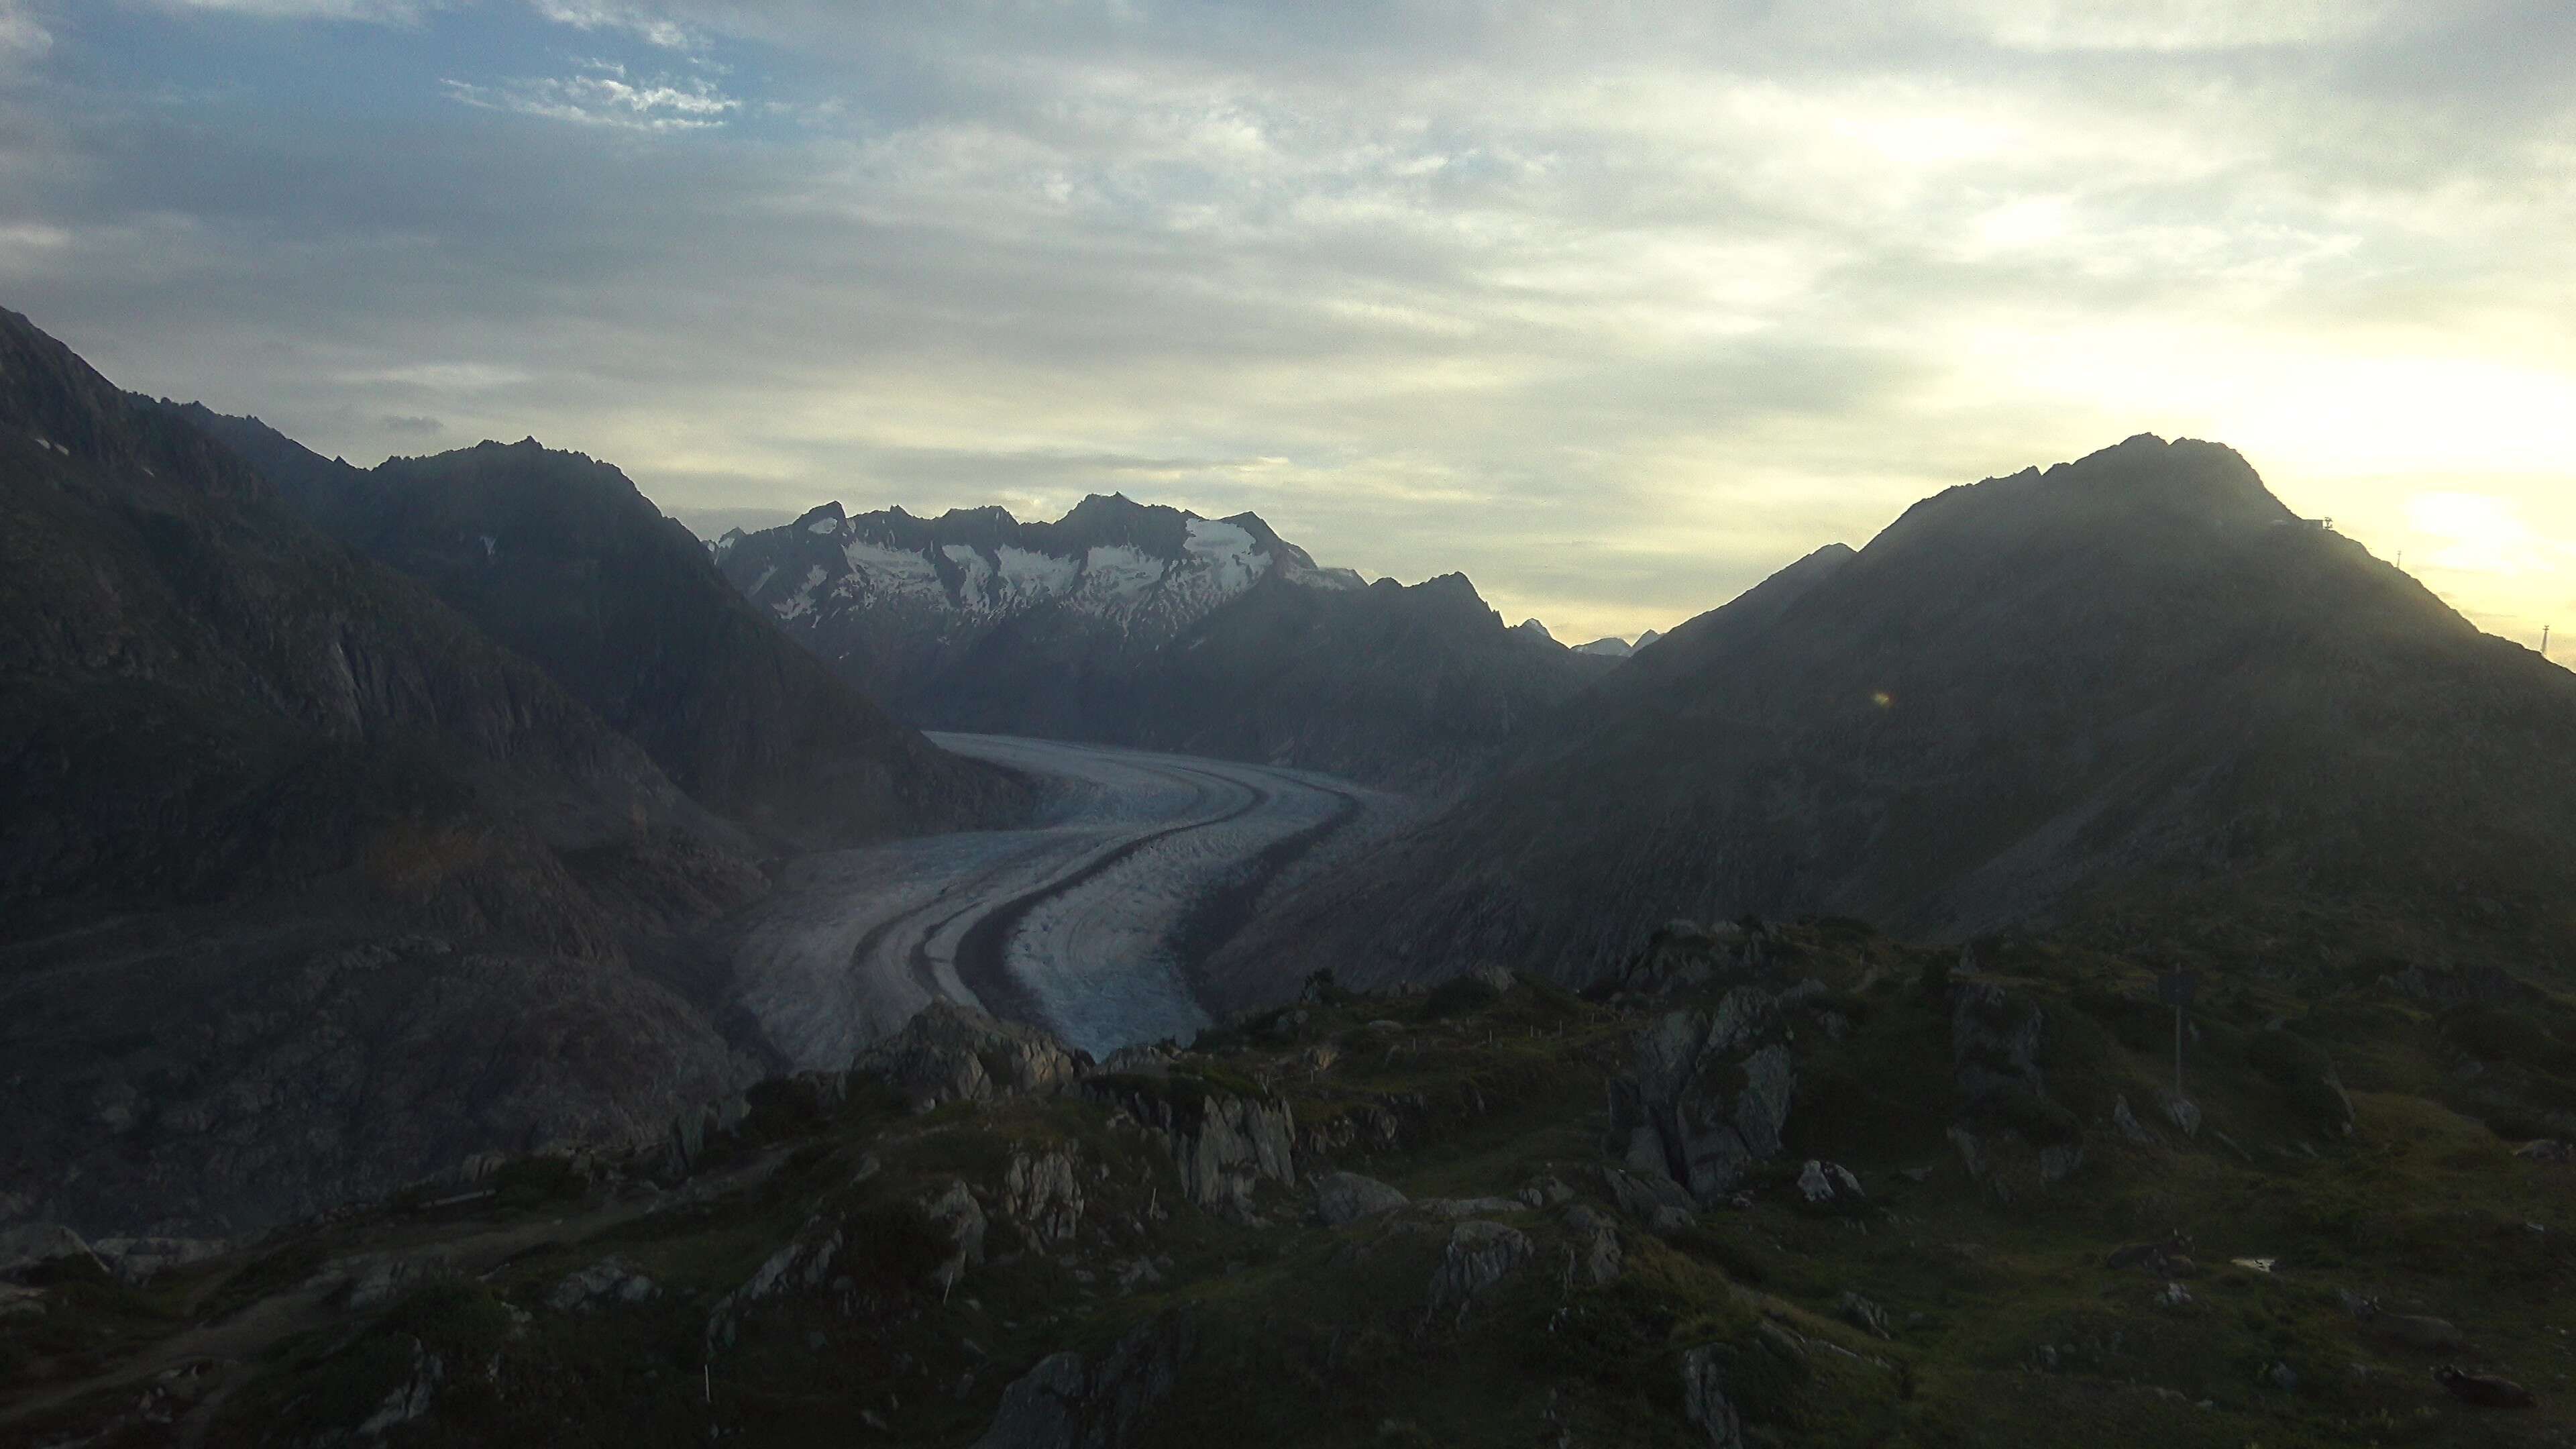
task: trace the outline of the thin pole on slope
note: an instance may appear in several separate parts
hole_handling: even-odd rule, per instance
[[[2552,625],[2544,625],[2544,629],[2540,649],[2544,658],[2548,657]]]

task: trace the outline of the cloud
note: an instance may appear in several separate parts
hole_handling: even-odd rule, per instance
[[[689,28],[673,20],[652,15],[612,0],[529,0],[535,11],[546,20],[586,31],[619,30],[629,32],[648,43],[666,49],[687,51],[701,48],[704,40]]]
[[[386,414],[377,419],[377,425],[388,433],[407,436],[433,435],[445,431],[444,425],[437,417],[424,415]]]
[[[1252,507],[1325,560],[1410,579],[1463,567],[1498,606],[1576,638],[1667,626],[1832,538],[1858,543],[1922,492],[2079,454],[2142,429],[2238,441],[2293,504],[2388,552],[2417,535],[2409,500],[2432,491],[2506,498],[2542,537],[2576,537],[2545,497],[2575,494],[2576,298],[2561,240],[2576,231],[2575,9],[2544,4],[2082,3],[1542,4],[858,6],[810,0],[545,1],[437,13],[438,58],[369,78],[365,103],[296,75],[226,75],[258,102],[190,111],[113,92],[0,113],[0,278],[122,381],[260,414],[352,458],[414,444],[389,418],[434,415],[453,436],[540,437],[614,459],[668,506],[796,511],[825,498],[922,510],[1123,489],[1218,513]],[[2568,559],[2538,556],[2519,572],[2457,572],[2462,602],[2501,618],[2565,596]],[[273,13],[398,15],[409,7],[276,3]],[[576,124],[497,125],[467,107]]]
[[[15,64],[42,59],[50,50],[53,42],[51,33],[20,0],[0,0],[0,70]]]
[[[666,132],[710,129],[723,126],[742,104],[702,78],[658,77],[648,81],[629,82],[622,64],[592,60],[572,76],[509,80],[490,87],[447,78],[440,83],[454,99],[472,106],[624,130]]]
[[[265,19],[358,21],[380,23],[414,23],[430,12],[446,8],[456,0],[152,0],[162,8],[175,11],[232,14]]]

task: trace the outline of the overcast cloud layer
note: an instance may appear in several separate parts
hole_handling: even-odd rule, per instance
[[[1535,615],[1568,640],[1671,626],[1825,541],[1861,542],[1921,494],[2155,431],[2237,445],[2289,503],[2394,556],[2490,629],[2527,639],[2576,608],[2576,8],[2451,0],[1637,4],[839,4],[813,0],[0,0],[0,303],[27,312],[125,385],[251,413],[356,462],[528,434],[616,461],[672,513],[774,518],[824,500],[926,511],[991,502],[1050,517],[1093,490],[1265,518],[1325,561],[1408,579],[1463,569],[1510,619]]]

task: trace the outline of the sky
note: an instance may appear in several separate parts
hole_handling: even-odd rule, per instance
[[[1535,616],[1568,641],[1671,627],[1828,541],[1860,544],[1916,499],[1950,485],[2078,457],[2143,430],[2235,445],[2286,502],[2395,559],[2486,628],[2532,643],[2547,623],[2576,631],[2576,5],[2352,0],[1690,0],[1686,3],[837,3],[779,0],[0,0],[0,304],[26,313],[124,386],[251,414],[356,463],[527,435],[611,460],[692,526],[778,521],[822,501],[925,512],[991,503],[1050,518],[1093,491],[1266,520],[1324,562],[1408,580],[1462,570],[1510,621]]]

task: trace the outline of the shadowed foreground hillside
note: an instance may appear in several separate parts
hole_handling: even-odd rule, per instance
[[[688,1102],[755,1072],[696,1006],[682,935],[767,888],[740,836],[680,793],[638,746],[410,580],[358,557],[297,519],[246,463],[181,420],[125,396],[17,314],[0,312],[0,1063],[0,1224],[60,1221],[137,1231],[242,1232],[389,1188],[483,1150],[633,1139]]]
[[[683,1126],[660,1153],[524,1158],[195,1264],[167,1245],[51,1243],[0,1287],[0,1437],[36,1444],[908,1444],[1062,1449],[1200,1445],[2145,1446],[2554,1445],[2576,1431],[2565,1323],[2576,1097],[2576,1003],[2500,982],[2283,969],[2210,982],[2193,1026],[2187,1099],[2171,1099],[2170,1020],[2131,961],[2040,938],[1918,949],[1831,921],[1778,929],[1669,929],[1591,1000],[1528,978],[1461,979],[1431,992],[1357,997],[1316,982],[1304,1004],[1242,1019],[1188,1051],[1131,1051],[1095,1066],[1038,1035],[937,1006],[854,1070],[773,1083]]]

